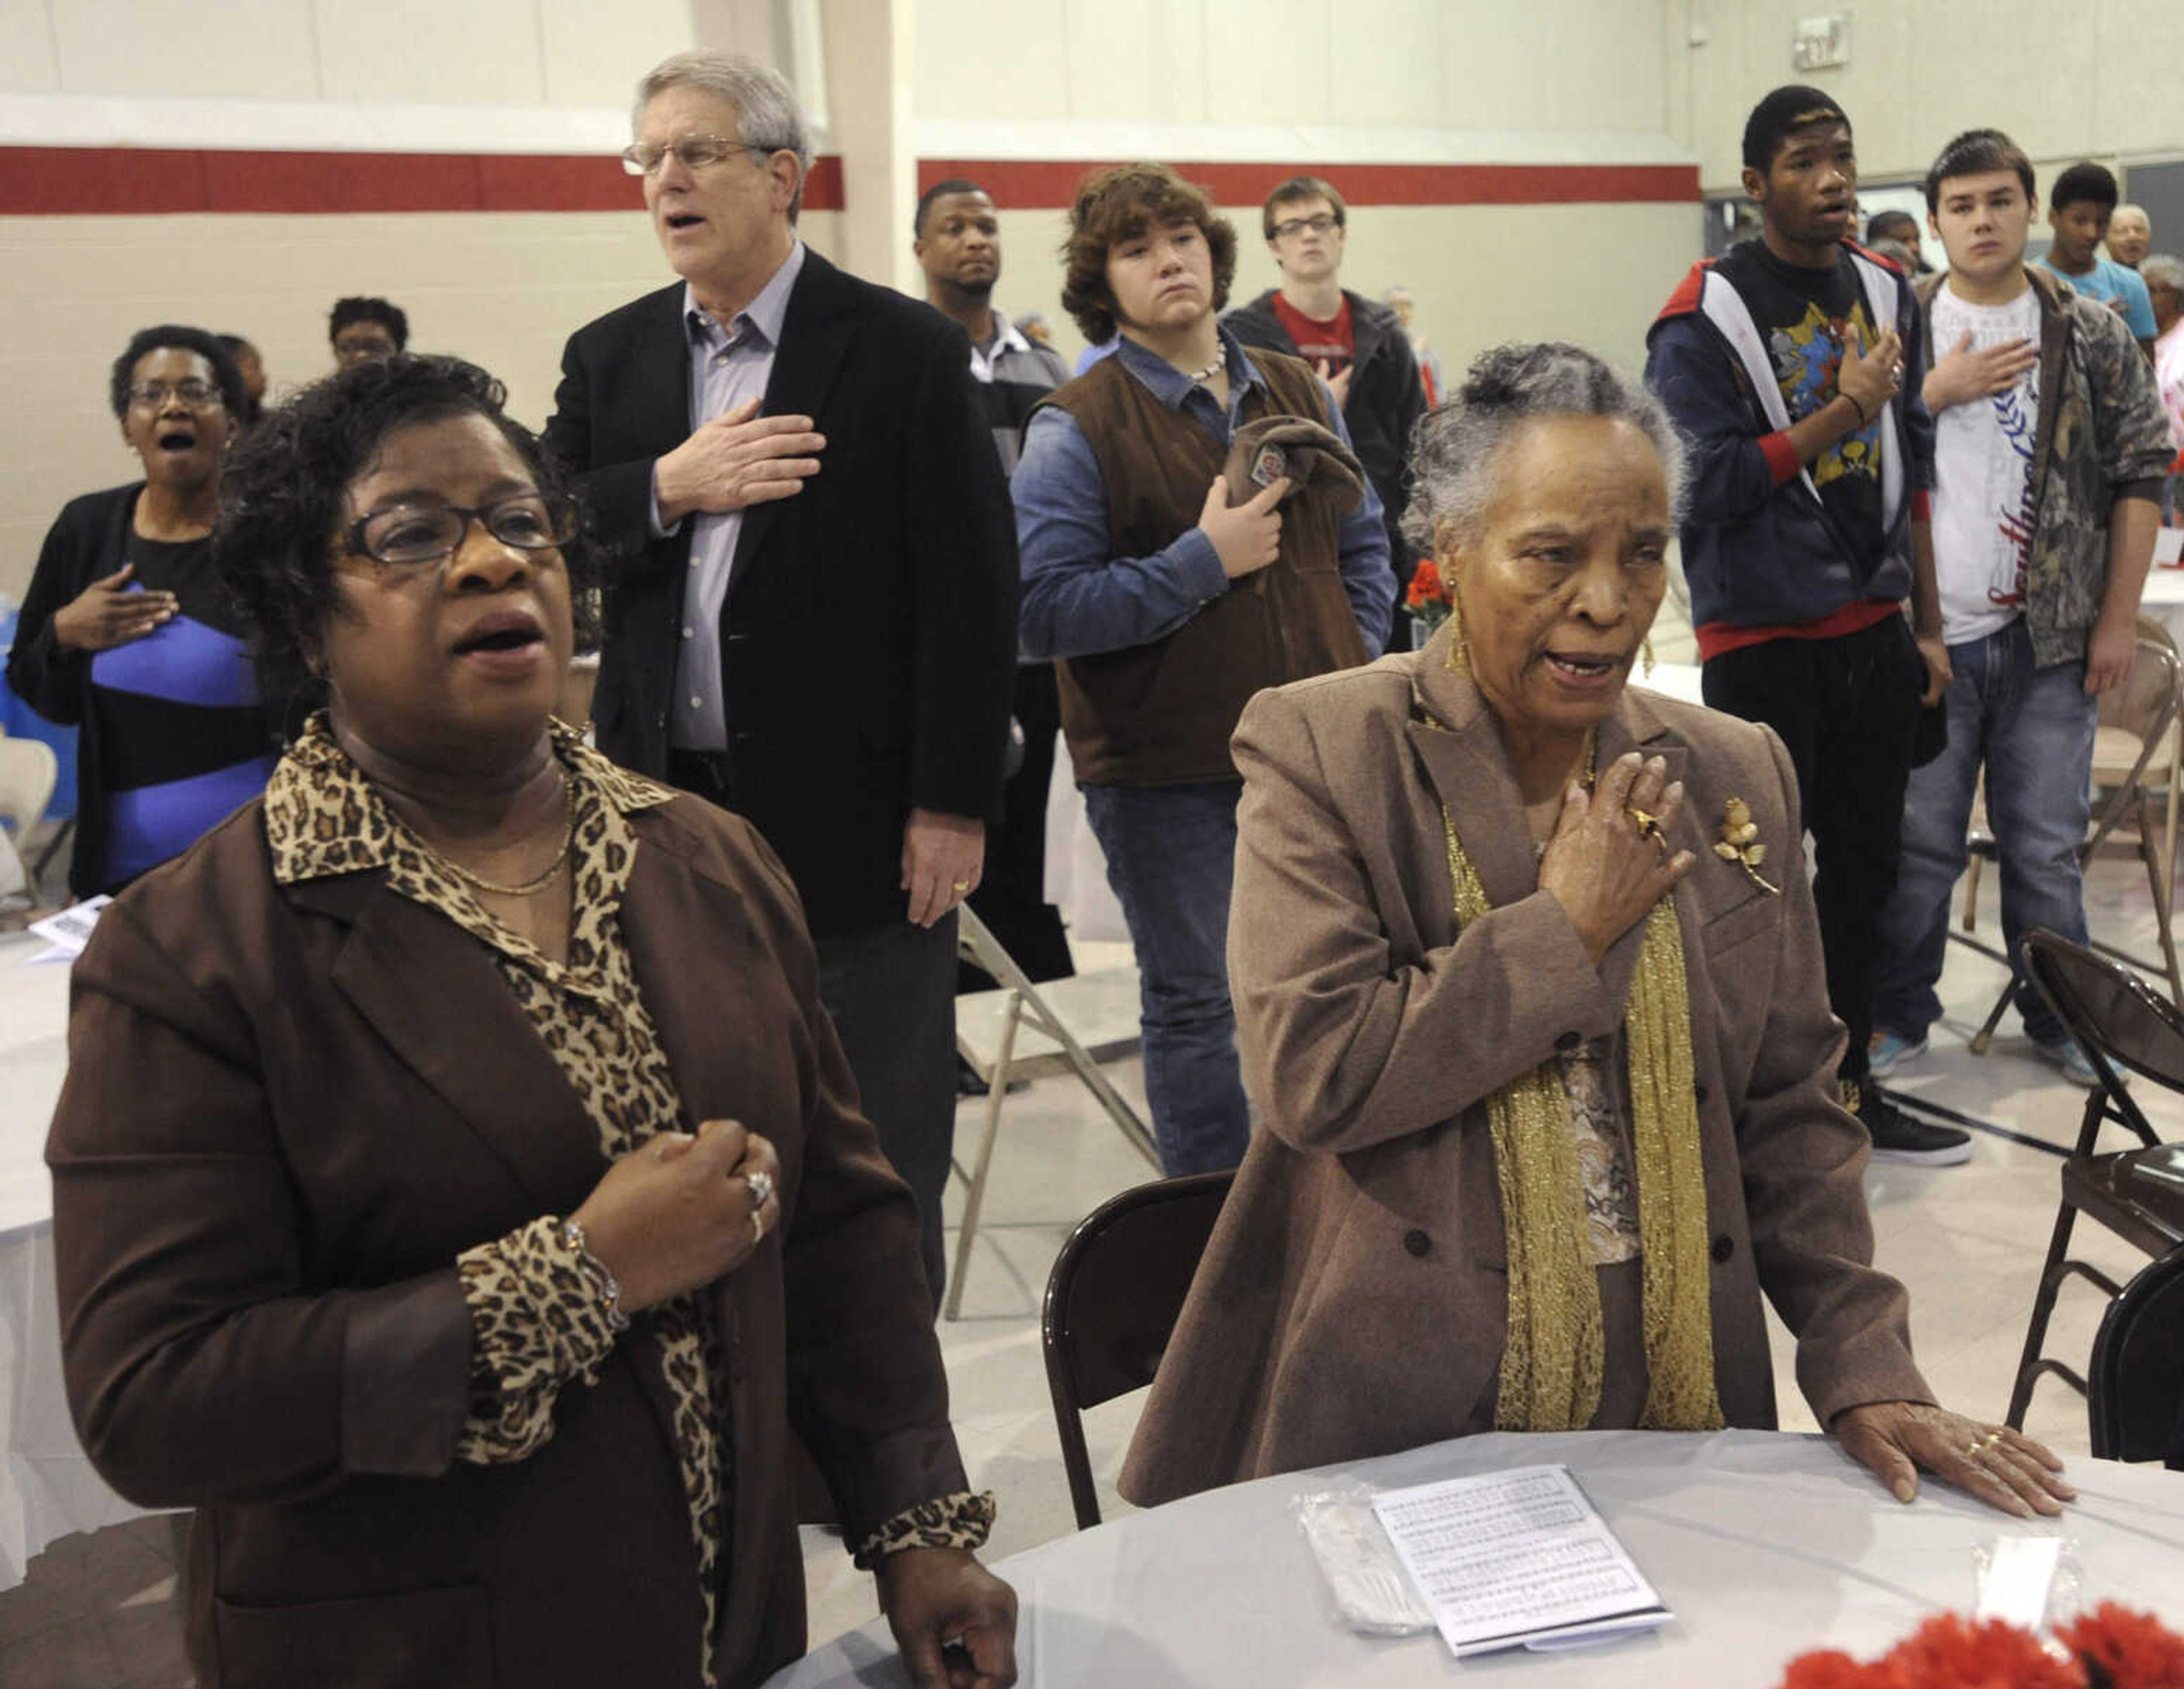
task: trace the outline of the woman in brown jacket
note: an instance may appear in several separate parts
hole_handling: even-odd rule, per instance
[[[1125,1496],[1148,1503],[1248,1477],[1378,1454],[1476,1431],[1775,1424],[1762,1290],[1797,1335],[1799,1381],[1820,1421],[1906,1501],[1923,1466],[2012,1513],[2053,1513],[2070,1492],[2040,1444],[1936,1408],[1912,1359],[1903,1288],[1872,1268],[1864,1130],[1834,1095],[1841,1029],[1828,1011],[1790,763],[1769,731],[1624,686],[1663,594],[1682,471],[1678,439],[1658,403],[1585,352],[1551,344],[1485,354],[1456,399],[1422,421],[1414,449],[1413,538],[1433,549],[1457,608],[1424,650],[1259,694],[1234,742],[1245,778],[1229,959],[1245,1073],[1259,1125],[1162,1364],[1121,1480]]]
[[[1014,1597],[974,1561],[993,1504],[968,1491],[951,1433],[911,1196],[882,1157],[817,996],[813,950],[781,863],[742,821],[615,767],[550,716],[591,578],[574,507],[484,371],[452,360],[398,357],[343,371],[266,419],[231,465],[215,548],[271,666],[308,665],[327,699],[255,801],[109,907],[75,974],[70,1073],[49,1140],[67,1386],[85,1449],[115,1487],[141,1504],[198,1508],[185,1580],[192,1662],[203,1686],[753,1686],[803,1651],[801,1564],[789,1483],[791,1425],[817,1460],[921,1685],[1011,1683]]]

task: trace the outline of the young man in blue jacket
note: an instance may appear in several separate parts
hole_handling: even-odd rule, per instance
[[[1763,237],[1691,269],[1650,332],[1647,379],[1692,441],[1691,491],[1680,538],[1709,705],[1770,726],[1783,739],[1798,776],[1803,822],[1814,836],[1818,905],[1831,1003],[1850,1034],[1839,1071],[1845,1101],[1866,1123],[1879,1158],[1947,1165],[1970,1157],[1966,1134],[1907,1117],[1869,1084],[1867,1062],[1878,924],[1895,884],[1903,802],[1922,707],[1939,700],[1950,678],[1927,522],[1935,433],[1919,393],[1927,364],[1918,303],[1900,267],[1852,244],[1858,172],[1850,120],[1830,95],[1808,86],[1773,91],[1753,110],[1744,131],[1742,184],[1762,213]]]

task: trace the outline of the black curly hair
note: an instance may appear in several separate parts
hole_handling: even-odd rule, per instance
[[[207,331],[183,325],[164,324],[137,330],[109,368],[109,402],[116,419],[126,418],[136,365],[148,353],[171,348],[203,356],[212,369],[228,414],[240,419],[248,406],[248,394],[236,360],[218,337]]]
[[[388,434],[402,427],[475,414],[488,419],[510,443],[543,493],[573,492],[535,435],[505,414],[504,384],[477,365],[448,355],[400,354],[352,366],[310,385],[266,415],[227,460],[212,545],[212,562],[252,628],[260,677],[270,695],[299,695],[317,691],[307,660],[326,620],[341,610],[332,559],[336,535],[347,519],[346,493]],[[569,575],[577,649],[596,648],[598,566],[585,521],[560,550]]]
[[[330,344],[348,326],[359,322],[376,322],[387,330],[398,352],[406,348],[409,334],[409,321],[405,311],[388,300],[375,296],[348,296],[338,299],[330,311],[328,333]]]

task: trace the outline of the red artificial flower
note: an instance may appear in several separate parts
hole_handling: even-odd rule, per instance
[[[1840,1650],[1825,1650],[1804,1654],[1789,1664],[1780,1689],[1895,1689],[1895,1675],[1881,1666],[1860,1663]]]
[[[1424,558],[1418,562],[1407,590],[1407,605],[1414,609],[1428,605],[1447,605],[1451,601],[1433,558]]]
[[[1887,1655],[1883,1663],[1893,1668],[1901,1681],[1917,1689],[2086,1689],[2086,1675],[2075,1661],[2054,1659],[2031,1634],[1999,1620],[1970,1622],[1953,1614],[1932,1618]]]
[[[2184,1640],[2148,1614],[2135,1612],[2109,1602],[2057,1630],[2059,1640],[2086,1662],[2092,1681],[2106,1689],[2184,1689]]]

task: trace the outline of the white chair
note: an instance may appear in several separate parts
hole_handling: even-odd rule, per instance
[[[53,793],[58,777],[58,760],[51,746],[37,739],[0,736],[0,822],[8,822],[14,830],[19,848],[41,821]]]
[[[1034,985],[972,909],[959,908],[959,955],[1000,982],[994,989],[959,995],[956,1000],[956,1042],[963,1060],[988,1087],[981,1140],[972,1166],[952,1165],[968,1188],[958,1246],[944,1302],[945,1318],[959,1318],[968,1256],[976,1235],[1002,1110],[1011,1080],[1072,1073],[1085,1085],[1123,1136],[1158,1171],[1161,1166],[1151,1134],[1139,1115],[1100,1070],[1099,1062],[1136,1052],[1139,1044],[1139,974],[1132,964]]]
[[[2184,1001],[2184,968],[2181,968],[2172,928],[2180,785],[2184,787],[2184,737],[2180,737],[2180,716],[2184,716],[2184,668],[2173,638],[2159,622],[2141,616],[2132,671],[2124,683],[2102,697],[2092,761],[2092,783],[2101,795],[2079,853],[2081,863],[2103,850],[2137,857],[2147,872],[2162,958],[2149,962],[2094,938],[2092,947],[2140,969],[2164,976],[2174,1001]],[[1950,937],[2008,967],[2010,959],[2000,950],[1973,937],[1981,863],[1997,852],[1984,811],[1984,782],[1971,822],[1961,931]],[[2015,990],[2008,982],[1969,1045],[1973,1055],[1984,1055]]]

